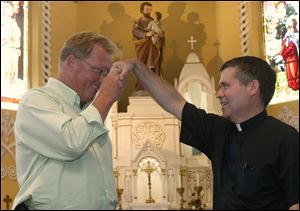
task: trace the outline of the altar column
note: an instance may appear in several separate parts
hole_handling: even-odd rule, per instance
[[[137,169],[134,169],[132,170],[133,174],[132,185],[132,189],[133,201],[137,201],[138,200],[137,195]]]
[[[162,188],[163,186],[162,191],[162,197],[165,201],[166,199],[166,189],[167,191],[166,183],[167,185],[166,180],[166,169],[161,169],[162,175],[161,174],[162,184]]]

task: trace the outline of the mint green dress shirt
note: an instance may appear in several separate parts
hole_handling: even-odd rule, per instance
[[[37,209],[41,210],[50,209],[115,209],[117,201],[112,164],[112,146],[108,135],[108,131],[105,127],[97,109],[91,104],[82,109],[80,107],[80,99],[77,93],[60,81],[50,77],[48,82],[44,87],[31,89],[23,96],[18,110],[14,129],[16,144],[16,155],[17,177],[20,189],[14,201],[13,208],[23,202],[31,209]]]

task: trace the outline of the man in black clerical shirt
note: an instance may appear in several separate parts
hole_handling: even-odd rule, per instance
[[[247,56],[235,58],[226,62],[221,68],[220,88],[217,94],[222,107],[223,117],[213,114],[209,114],[189,103],[167,82],[149,70],[141,63],[135,59],[114,63],[115,67],[122,69],[122,74],[127,74],[131,69],[142,84],[162,107],[182,121],[180,139],[184,143],[194,147],[205,153],[212,162],[214,178],[213,205],[215,209],[248,209],[252,210],[277,209],[299,209],[299,133],[292,127],[272,117],[267,115],[266,108],[272,98],[275,88],[276,74],[265,61],[256,57]]]

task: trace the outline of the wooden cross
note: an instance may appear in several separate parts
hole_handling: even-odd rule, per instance
[[[189,41],[188,39],[188,43],[191,43],[191,50],[195,49],[194,48],[194,43],[198,42],[197,41],[196,39],[195,41],[192,35]]]
[[[9,195],[5,195],[7,196],[2,200],[5,202],[6,202],[6,209],[8,210],[10,206],[10,204],[12,201],[12,200]]]

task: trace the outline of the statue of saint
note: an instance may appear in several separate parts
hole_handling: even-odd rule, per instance
[[[142,15],[136,22],[135,20],[134,26],[132,32],[135,39],[134,43],[135,45],[135,49],[137,54],[137,58],[149,68],[160,76],[162,76],[161,66],[162,60],[162,56],[164,45],[164,30],[161,24],[161,20],[162,16],[160,12],[155,12],[154,18],[151,17],[152,4],[148,2],[143,2],[140,7],[140,11]],[[144,89],[138,81],[135,88],[136,92]]]

